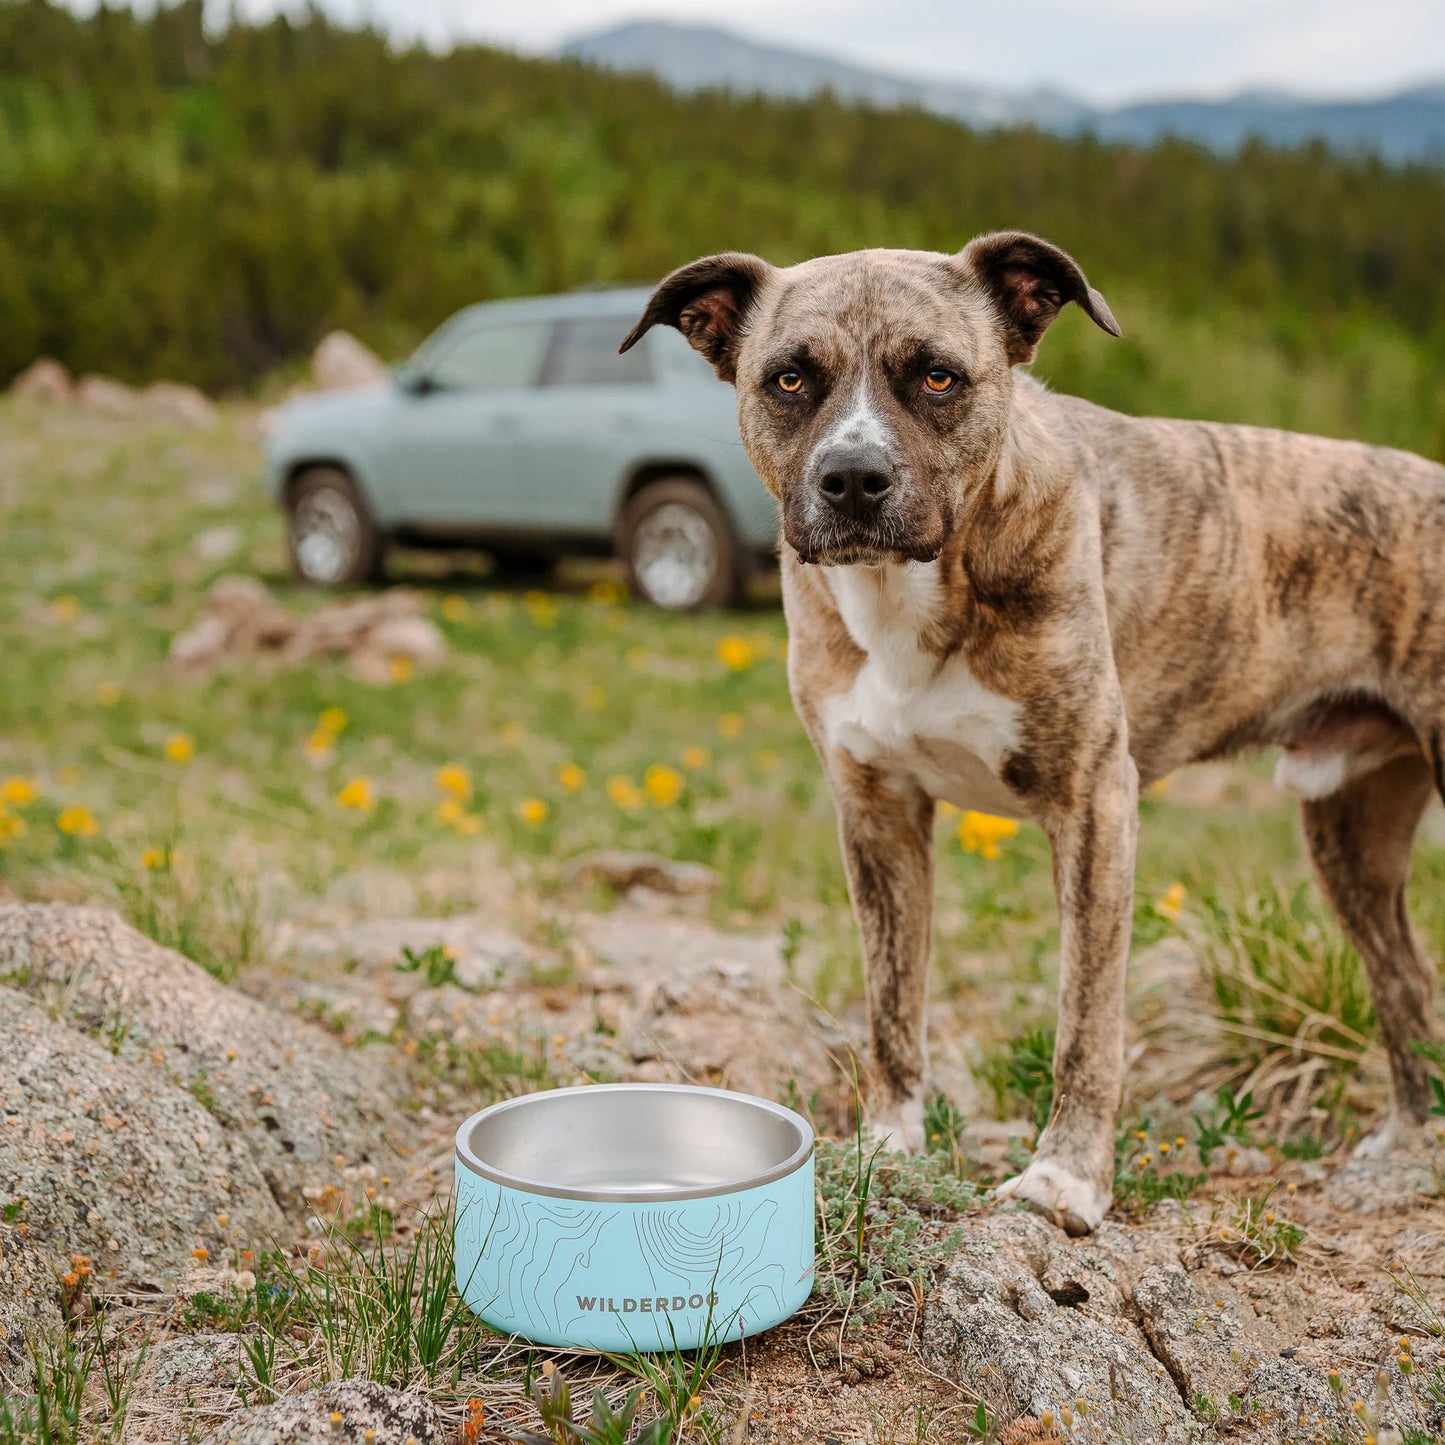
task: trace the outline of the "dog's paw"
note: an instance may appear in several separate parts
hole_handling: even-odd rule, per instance
[[[923,1152],[925,1141],[923,1119],[923,1100],[920,1094],[874,1111],[868,1120],[865,1132],[871,1145],[912,1154]]]
[[[1433,1140],[1434,1132],[1425,1125],[1406,1115],[1391,1113],[1363,1138],[1352,1152],[1352,1159],[1368,1160],[1382,1158],[1398,1150],[1421,1146]]]
[[[1017,1201],[1049,1219],[1071,1236],[1080,1236],[1092,1232],[1102,1220],[1111,1202],[1110,1191],[1081,1178],[1057,1162],[1045,1159],[1036,1159],[1025,1171],[998,1186],[994,1196],[1000,1201]]]

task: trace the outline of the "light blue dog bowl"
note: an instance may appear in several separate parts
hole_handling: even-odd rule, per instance
[[[511,1099],[469,1117],[456,1135],[455,1269],[458,1288],[469,1307],[497,1330],[548,1345],[628,1353],[697,1347],[711,1340],[734,1340],[774,1326],[799,1309],[812,1290],[814,1263],[814,1138],[809,1123],[789,1109],[745,1094],[689,1086],[618,1084],[568,1088]]]

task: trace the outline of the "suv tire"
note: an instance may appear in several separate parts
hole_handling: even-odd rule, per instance
[[[288,547],[293,573],[302,584],[328,588],[351,587],[384,580],[385,539],[378,530],[350,475],[339,467],[320,465],[304,468],[289,484],[286,505]]]
[[[658,608],[692,612],[732,606],[740,596],[743,578],[743,557],[727,517],[706,485],[694,477],[673,477],[645,484],[623,507],[617,529],[617,550],[625,563],[632,592]]]

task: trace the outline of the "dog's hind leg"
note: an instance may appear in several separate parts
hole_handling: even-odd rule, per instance
[[[1430,1101],[1427,1065],[1411,1046],[1431,1036],[1431,999],[1435,972],[1412,927],[1406,897],[1415,833],[1435,786],[1433,767],[1416,752],[1350,781],[1330,796],[1308,799],[1302,805],[1305,835],[1321,886],[1366,966],[1382,1037],[1389,1056],[1393,1094],[1392,1115],[1358,1146],[1362,1154],[1382,1153],[1426,1118]]]

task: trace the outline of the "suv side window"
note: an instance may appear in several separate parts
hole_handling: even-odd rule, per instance
[[[427,375],[432,384],[443,389],[466,390],[525,387],[537,385],[550,330],[548,322],[484,324],[466,332],[428,363]]]
[[[629,326],[624,317],[566,319],[557,325],[542,377],[542,385],[581,385],[643,383],[653,380],[645,346],[638,346],[622,356],[616,351]]]

